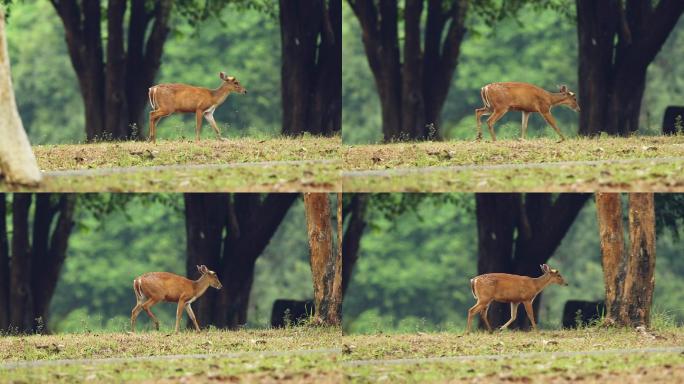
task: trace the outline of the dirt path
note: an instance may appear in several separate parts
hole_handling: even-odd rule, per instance
[[[167,361],[187,359],[222,359],[248,357],[263,357],[286,356],[329,354],[338,354],[342,352],[341,349],[313,349],[309,350],[273,351],[259,351],[241,352],[218,354],[189,354],[150,356],[132,357],[123,357],[78,359],[46,360],[15,361],[0,363],[0,369],[7,369],[28,368],[52,366],[77,365],[96,365],[118,363],[126,363],[148,361]]]
[[[106,176],[114,174],[122,174],[157,171],[180,170],[204,170],[221,169],[244,168],[267,168],[272,166],[295,165],[320,164],[333,164],[340,161],[328,159],[329,160],[302,160],[280,161],[253,162],[213,164],[196,164],[174,165],[141,166],[133,167],[123,167],[84,169],[49,171],[42,172],[46,176],[54,177],[67,176]]]
[[[398,359],[380,359],[356,360],[344,362],[343,365],[354,366],[383,365],[398,365],[449,362],[459,362],[485,360],[498,360],[518,358],[526,359],[531,358],[542,357],[548,359],[578,356],[621,355],[632,354],[657,353],[684,353],[684,347],[655,347],[653,348],[621,349],[614,349],[587,351],[559,352],[539,352],[504,354],[474,355],[439,357],[412,358]]]
[[[601,160],[571,161],[534,163],[521,163],[517,164],[513,163],[489,165],[463,165],[401,168],[376,170],[363,170],[343,171],[342,176],[346,178],[381,176],[401,176],[419,173],[421,174],[435,172],[449,171],[453,172],[468,171],[519,169],[546,168],[553,168],[569,166],[593,166],[623,164],[653,164],[675,162],[684,162],[684,157],[663,157],[659,158],[629,159]]]

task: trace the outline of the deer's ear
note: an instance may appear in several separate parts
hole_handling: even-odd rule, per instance
[[[196,265],[198,271],[201,273],[202,270],[200,265]]]
[[[559,85],[560,92],[562,93],[566,93],[568,90],[566,85]]]
[[[226,76],[224,72],[220,72],[219,77],[221,78],[219,79],[226,80]]]

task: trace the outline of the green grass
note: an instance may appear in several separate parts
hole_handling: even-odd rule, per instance
[[[550,139],[485,141],[479,142],[462,141],[411,143],[353,146],[343,149],[343,171],[380,171],[374,174],[360,175],[356,172],[343,176],[344,190],[350,192],[429,191],[436,192],[459,191],[594,191],[599,190],[632,191],[644,190],[661,191],[684,191],[684,136],[667,137],[595,138],[577,138],[558,143]],[[620,163],[586,164],[553,164],[558,162],[607,161],[614,160]],[[463,167],[458,169],[435,168],[416,172],[401,172],[410,169],[432,167],[455,167]],[[478,168],[478,166],[494,166],[506,164],[512,165],[500,168]],[[524,165],[546,163],[541,167]],[[666,161],[658,160],[663,158],[671,159]]]
[[[12,368],[0,370],[0,382],[25,382],[42,381],[59,382],[146,380],[177,382],[236,381],[253,382],[266,381],[317,382],[403,382],[483,379],[544,382],[550,380],[568,381],[573,379],[618,381],[637,376],[644,380],[664,377],[671,381],[684,376],[684,355],[670,352],[656,353],[561,356],[549,358],[544,355],[556,352],[586,351],[675,346],[684,346],[684,328],[666,327],[644,333],[629,329],[590,327],[577,330],[560,330],[532,332],[509,331],[492,333],[477,332],[466,335],[451,332],[429,333],[354,335],[342,336],[339,329],[308,327],[297,327],[283,330],[258,330],[185,332],[169,335],[160,332],[138,333],[70,334],[46,336],[9,336],[0,338],[0,356],[3,363],[11,361],[150,356],[201,353],[248,353],[221,358],[164,360],[136,360],[98,364],[79,363],[67,365]],[[464,361],[453,360],[409,362],[389,365],[381,364],[385,360],[483,355],[502,355],[496,360],[473,359]],[[309,354],[266,354],[266,352],[298,351],[332,349]],[[532,357],[519,357],[516,353],[543,353]]]
[[[263,140],[249,138],[225,140],[204,140],[198,143],[191,141],[159,141],[155,144],[144,142],[118,142],[66,145],[35,146],[34,150],[41,170],[46,172],[43,183],[35,188],[26,188],[0,183],[0,190],[17,191],[92,192],[108,191],[115,192],[226,191],[256,192],[329,191],[339,189],[340,139],[306,136],[295,138],[279,138]],[[287,162],[308,161],[300,164],[275,164],[256,166],[249,163],[278,162]],[[65,174],[53,171],[83,171],[83,174]],[[133,167],[129,171],[123,172],[110,169]],[[158,169],[148,167],[173,166],[172,168]],[[227,165],[218,170],[214,165]]]

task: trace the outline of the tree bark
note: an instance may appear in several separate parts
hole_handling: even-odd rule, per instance
[[[365,217],[368,201],[368,195],[357,193],[352,195],[350,204],[347,210],[348,224],[342,242],[343,246],[342,275],[342,292],[343,298],[346,293],[352,278],[354,268],[359,256],[360,243],[367,223]]]
[[[602,132],[625,136],[637,131],[639,127],[640,106],[645,86],[647,68],[654,59],[684,11],[684,3],[677,0],[662,0],[655,6],[647,0],[622,1],[618,0],[595,1],[591,0],[576,0],[579,50],[579,74],[580,88],[579,93],[581,105],[579,133],[583,135],[596,135]]]
[[[540,275],[539,265],[547,262],[557,248],[590,195],[586,194],[561,194],[555,198],[550,194],[529,193],[524,195],[516,194],[476,194],[476,212],[478,223],[478,274],[500,272],[536,277]],[[503,325],[510,317],[510,307],[494,302],[489,309],[489,319],[492,326]],[[529,330],[530,324],[523,309],[519,308],[518,316],[512,327]],[[536,318],[541,297],[539,295],[533,304]]]
[[[9,298],[10,290],[10,264],[6,217],[7,213],[6,208],[6,196],[4,193],[0,195],[0,330],[4,330],[7,329],[10,321],[9,315],[10,311],[10,302]]]
[[[333,135],[341,132],[341,0],[280,0],[280,20],[282,48],[282,65],[281,72],[283,115],[282,132],[287,135],[295,135],[305,132],[321,135]]]
[[[147,89],[151,86],[159,67],[164,44],[170,30],[169,25],[172,2],[168,0],[155,0],[153,8],[149,11],[144,0],[131,0],[131,11],[128,20],[128,33],[124,28],[127,0],[109,0],[107,7],[107,36],[106,59],[102,44],[103,38],[101,28],[101,1],[50,0],[63,24],[66,41],[72,64],[79,81],[85,109],[86,136],[89,141],[136,138],[140,133],[139,129],[142,125],[142,115],[147,99]],[[128,51],[123,47],[126,34],[128,38]]]
[[[341,322],[341,305],[342,301],[341,292],[341,270],[342,266],[341,255],[335,255],[333,248],[332,232],[329,196],[325,193],[304,193],[304,200],[307,222],[307,229],[309,240],[311,266],[314,291],[315,321],[320,324],[338,326]]]
[[[31,194],[14,194],[12,210],[13,218],[12,241],[12,254],[10,264],[10,328],[20,332],[25,332],[33,329],[33,320],[31,317],[33,313],[33,307],[31,287],[31,249],[29,241],[29,210],[32,202],[32,198]]]
[[[42,177],[18,112],[12,84],[10,67],[5,30],[5,19],[4,10],[0,9],[0,138],[0,176],[4,176],[7,182],[28,185],[36,185],[41,181]]]
[[[362,37],[370,68],[374,76],[382,111],[382,127],[385,141],[439,138],[439,121],[442,108],[447,96],[460,52],[460,46],[466,31],[464,25],[469,2],[463,0],[452,1],[447,8],[442,0],[428,0],[426,24],[422,35],[421,25],[423,6],[423,0],[406,0],[403,16],[399,14],[397,1],[381,0],[377,3],[372,0],[348,0],[360,23],[363,33]],[[404,21],[404,43],[402,60],[399,47],[398,22],[402,17]],[[424,41],[421,50],[421,37]]]
[[[622,210],[619,193],[598,193],[596,197],[605,285],[606,289],[607,323],[616,325],[633,327],[642,325],[650,326],[650,311],[655,283],[654,279],[655,261],[655,214],[653,193],[634,193],[629,195],[629,228],[630,244],[629,251],[625,246]]]

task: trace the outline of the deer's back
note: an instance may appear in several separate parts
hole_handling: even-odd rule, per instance
[[[520,82],[499,82],[489,84],[484,87],[486,96],[489,102],[495,109],[503,107],[514,110],[518,110],[532,112],[537,112],[542,106],[546,104],[545,100],[548,92],[543,89],[532,84]]]
[[[203,111],[209,109],[212,105],[213,100],[211,90],[207,88],[177,83],[167,83],[154,86],[152,91],[155,102],[159,107],[177,112],[194,112],[199,109]]]
[[[141,284],[141,288],[146,297],[153,298],[160,300],[172,302],[176,302],[188,292],[192,292],[192,281],[182,276],[167,272],[150,272],[139,277]]]
[[[491,273],[477,276],[474,280],[474,290],[479,298],[489,298],[495,301],[502,302],[519,302],[530,299],[534,296],[531,287],[531,277],[501,273]]]

